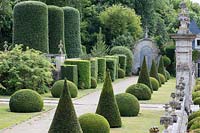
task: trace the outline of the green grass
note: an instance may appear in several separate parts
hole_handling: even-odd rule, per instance
[[[152,126],[157,126],[160,130],[161,131],[162,131],[164,127],[161,125],[160,124],[160,117],[163,116],[164,112],[164,111],[147,110],[141,110],[141,112],[138,117],[122,117],[122,128],[113,128],[111,129],[111,133],[148,133],[150,128],[154,127]]]
[[[46,106],[45,108],[42,112],[30,113],[14,113],[9,111],[9,105],[1,104],[0,105],[0,130],[11,126],[17,124],[21,123],[22,122],[32,118],[33,117],[45,112],[53,108],[55,107],[53,106]]]
[[[176,80],[177,79],[173,78],[169,80],[167,81],[169,82],[165,82],[165,84],[160,87],[158,91],[155,91],[153,92],[151,100],[145,101],[140,101],[140,103],[147,104],[163,104],[168,103],[171,99],[170,95],[171,95],[172,92],[175,92]]]

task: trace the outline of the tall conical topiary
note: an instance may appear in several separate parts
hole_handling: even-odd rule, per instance
[[[157,79],[159,83],[159,86],[161,86],[161,83],[160,78],[159,78],[157,69],[156,64],[153,58],[152,63],[152,64],[150,72],[150,77],[153,77]]]
[[[167,80],[167,76],[166,76],[164,64],[163,59],[163,57],[161,56],[159,61],[158,68],[158,73],[160,73],[164,75],[166,80]]]
[[[112,85],[112,81],[110,75],[110,74],[107,70],[106,75],[106,77],[104,81],[105,81],[103,87],[100,97],[98,105],[96,112],[98,114],[103,116],[107,119],[109,123],[111,128],[117,127],[121,127],[122,123],[121,121],[119,109],[115,98]]]
[[[153,91],[152,86],[150,80],[149,74],[146,62],[146,58],[144,57],[141,70],[139,75],[138,82],[139,83],[141,83],[147,85],[151,90],[152,93]]]
[[[54,117],[49,130],[48,133],[82,133],[82,129],[81,128],[75,112],[74,108],[69,91],[67,84],[67,80],[65,78],[63,91],[58,104]]]

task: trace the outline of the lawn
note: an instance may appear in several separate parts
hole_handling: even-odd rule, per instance
[[[53,106],[46,106],[44,110],[42,112],[32,113],[14,113],[9,111],[9,106],[4,104],[0,104],[0,130],[11,126],[17,124],[18,124],[31,118],[47,111],[53,108],[55,107]]]
[[[147,104],[163,104],[168,103],[171,99],[170,95],[171,95],[172,92],[175,92],[176,80],[175,78],[171,78],[170,80],[163,85],[162,86],[158,91],[155,91],[153,92],[151,100],[144,101],[140,101],[140,103]]]
[[[146,133],[150,132],[148,130],[154,126],[156,126],[162,131],[164,127],[158,122],[160,122],[160,118],[164,113],[164,111],[147,110],[142,110],[139,112],[141,112],[138,117],[122,117],[122,121],[123,125],[122,128],[113,128],[111,129],[111,133]]]

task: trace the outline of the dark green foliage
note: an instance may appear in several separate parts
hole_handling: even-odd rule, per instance
[[[138,83],[141,83],[147,85],[151,90],[153,92],[152,86],[150,80],[149,76],[150,78],[149,74],[146,62],[146,58],[144,57],[142,65],[141,70],[139,74]]]
[[[122,46],[115,46],[117,47],[113,47],[110,52],[111,55],[119,54],[123,54],[126,55],[127,59],[126,64],[127,62],[126,71],[126,76],[131,76],[132,75],[132,71],[133,59],[133,55],[131,51],[131,50],[126,47]]]
[[[59,54],[59,50],[58,46],[60,43],[61,40],[63,42],[61,43],[65,46],[64,43],[65,45],[64,34],[64,13],[62,9],[62,8],[55,6],[51,6],[53,5],[49,6],[48,7],[48,29],[49,35],[48,33],[49,37],[49,53],[52,54]],[[65,48],[64,49],[63,48],[65,54]]]
[[[196,62],[199,60],[200,56],[200,51],[196,50],[193,50],[192,53],[192,59],[195,63]]]
[[[98,82],[103,82],[105,77],[106,67],[106,59],[104,58],[97,58],[98,62]]]
[[[196,121],[200,122],[200,117],[197,117],[188,122],[188,124],[187,128],[190,129],[190,128]]]
[[[73,65],[77,65],[78,73],[78,88],[85,89],[90,89],[91,87],[91,66],[90,61],[86,60],[71,60],[67,59],[69,60],[65,60],[64,64]]]
[[[192,93],[192,98],[193,100],[200,97],[200,91],[197,91]]]
[[[71,99],[70,94],[68,87],[67,81],[65,79],[64,84],[64,86],[63,91],[60,98],[55,114],[53,119],[49,130],[48,133],[82,133],[82,130],[78,121],[74,107]]]
[[[124,78],[125,76],[125,71],[123,69],[119,68],[118,69],[118,78]]]
[[[135,40],[134,42],[134,37],[128,32],[129,33],[123,34],[118,36],[112,40],[112,46],[125,46],[129,48],[132,48],[134,44]]]
[[[21,112],[25,113],[34,112],[40,112],[43,108],[43,101],[41,96],[36,92],[32,90],[28,89],[25,89],[17,91],[11,96],[9,103],[10,111],[13,112]]]
[[[163,57],[161,55],[159,62],[158,69],[158,73],[160,73],[164,75],[165,76],[165,80],[167,80],[166,73],[165,74],[165,69],[163,61]]]
[[[115,59],[107,58],[106,61],[106,69],[109,69],[110,73],[110,74],[112,81],[115,81],[116,77],[116,60]]]
[[[86,46],[82,45],[81,44],[82,51],[82,55],[87,55]]]
[[[50,5],[54,5],[62,7],[65,6],[67,6],[67,1],[69,0],[65,1],[67,0],[45,0],[46,2],[46,4]]]
[[[70,7],[63,7],[64,13],[64,23],[65,31],[64,29],[65,41],[65,45],[67,56],[70,58],[79,58],[82,53],[81,45],[80,28],[80,15],[78,10],[74,8]]]
[[[140,110],[140,106],[138,100],[135,96],[128,93],[120,93],[122,94],[118,94],[116,95],[116,99],[120,112],[121,116],[137,116]]]
[[[152,85],[153,91],[158,91],[159,87],[159,82],[157,81],[158,80],[152,77],[150,77],[150,80]]]
[[[91,77],[91,88],[95,89],[97,86],[97,80],[93,77]]]
[[[171,76],[170,77],[170,73],[166,70],[165,71],[165,75],[166,73],[167,80],[169,80]]]
[[[58,98],[60,98],[61,94],[63,90],[64,84],[64,80],[60,80],[56,81],[53,85],[51,89],[51,93],[53,97]],[[67,81],[68,86],[71,97],[72,98],[73,98],[77,97],[78,93],[78,89],[76,85],[72,82],[71,81]]]
[[[127,60],[127,59],[126,55],[122,54],[118,54],[117,56],[119,57],[119,67],[125,71],[126,73]]]
[[[193,121],[195,122],[191,125],[190,130],[199,129],[200,127],[200,119],[196,119],[196,121]],[[198,133],[198,132],[197,131],[197,133]]]
[[[196,111],[198,112],[194,112],[189,116],[188,121],[190,121],[197,117],[200,117],[200,111]]]
[[[126,93],[129,93],[135,96],[135,98],[136,96],[138,100],[150,100],[151,98],[151,90],[150,89],[147,85],[139,83],[137,84],[135,84],[130,86],[126,89]]]
[[[171,62],[170,58],[165,55],[163,57],[163,62],[165,67],[168,67],[171,63]]]
[[[166,80],[164,75],[159,73],[158,72],[159,79],[160,77],[161,84],[165,84],[165,82]]]
[[[84,114],[79,117],[79,121],[82,129],[83,131],[83,133],[110,133],[110,127],[108,121],[102,116],[97,114],[87,113],[88,114]]]
[[[175,68],[176,68],[175,65],[176,67],[175,62],[175,48],[176,48],[174,44],[169,44],[171,45],[167,45],[164,50],[165,51],[165,55],[170,58],[171,62],[171,63],[167,68],[167,69],[170,73],[171,74],[175,76],[176,71]]]
[[[90,58],[91,68],[91,77],[94,77],[97,81],[98,77],[98,60],[96,58],[92,58],[91,60]]]
[[[105,79],[104,82],[105,80],[103,87],[100,97],[96,112],[98,114],[103,116],[107,119],[109,123],[111,128],[114,127],[120,127],[122,126],[122,122],[120,116],[119,108],[118,108],[116,100],[114,94],[110,74],[107,70]]]
[[[200,105],[200,97],[199,97],[195,99],[194,99],[193,103],[196,105]]]
[[[112,55],[114,56],[105,56],[106,59],[114,59],[116,64],[116,65],[115,74],[116,72],[115,76],[116,80],[118,78],[118,74],[119,62],[119,57],[116,55]]]
[[[76,85],[78,85],[78,74],[77,65],[65,65],[61,66],[61,79],[67,78],[70,82],[71,81]]]
[[[159,83],[159,86],[161,86],[161,83],[160,78],[159,78],[157,69],[156,64],[154,60],[152,60],[152,64],[150,72],[150,77],[156,78]]]
[[[45,53],[49,53],[48,38],[48,9],[47,5],[41,2],[33,1],[24,1],[26,2],[21,2],[15,5],[14,10],[14,17],[13,39],[13,43],[16,44],[25,44],[23,45],[28,46],[31,48],[35,48],[33,49],[39,50]]]

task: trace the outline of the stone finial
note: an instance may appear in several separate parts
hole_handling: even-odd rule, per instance
[[[7,52],[8,50],[8,43],[9,42],[5,41],[3,46],[4,48],[4,52]]]
[[[59,52],[62,56],[64,52],[63,53],[63,48],[64,48],[62,40],[60,40],[60,42],[58,46],[59,50]]]

